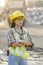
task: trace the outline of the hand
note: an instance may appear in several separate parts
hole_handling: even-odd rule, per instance
[[[33,45],[33,43],[28,41],[29,42],[23,42],[24,46],[28,47],[32,47]]]
[[[15,42],[17,43],[13,43],[12,46],[14,47],[18,47],[23,46],[23,44],[19,42]]]
[[[20,42],[19,41],[18,46],[22,46],[24,45]]]
[[[12,46],[14,47],[18,47],[18,43],[13,43]]]

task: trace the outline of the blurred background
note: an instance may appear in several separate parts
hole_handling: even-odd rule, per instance
[[[31,35],[34,43],[36,47],[38,47],[43,48],[43,0],[1,0],[0,3],[0,48],[3,49],[7,49],[8,47],[8,40],[7,33],[9,28],[10,28],[8,23],[8,19],[9,17],[13,11],[19,10],[25,14],[26,18],[24,21],[25,21],[24,26],[25,27],[29,30],[29,32]]]
[[[9,63],[5,62],[6,61],[8,61],[8,57],[6,57],[6,51],[8,48],[8,34],[7,36],[8,32],[9,28],[10,28],[8,23],[8,19],[12,12],[18,10],[19,10],[25,14],[26,18],[24,21],[25,21],[24,26],[26,28],[27,28],[32,38],[33,44],[34,42],[34,47],[32,51],[29,51],[32,56],[30,57],[28,62],[29,64],[30,65],[43,65],[43,0],[0,0],[0,65],[9,65],[7,64]],[[3,61],[4,59],[4,62],[1,61]],[[35,51],[35,52],[34,53],[34,51]],[[41,62],[40,63],[40,61],[41,61]]]

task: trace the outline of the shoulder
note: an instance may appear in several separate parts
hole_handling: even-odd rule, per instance
[[[28,29],[23,27],[23,31],[27,33],[29,32]]]
[[[10,32],[14,30],[14,28],[11,28],[7,31]]]
[[[9,28],[8,33],[9,35],[11,33],[12,35],[14,28]]]

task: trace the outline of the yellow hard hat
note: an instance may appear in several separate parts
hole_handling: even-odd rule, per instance
[[[12,23],[14,19],[18,18],[19,17],[23,17],[23,20],[25,18],[24,14],[19,11],[15,11],[15,13],[14,11],[10,17],[10,23]]]

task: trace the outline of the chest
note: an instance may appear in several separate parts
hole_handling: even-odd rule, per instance
[[[16,40],[17,41],[22,41],[26,40],[27,36],[27,33],[19,34],[16,32],[14,32],[14,37]]]

